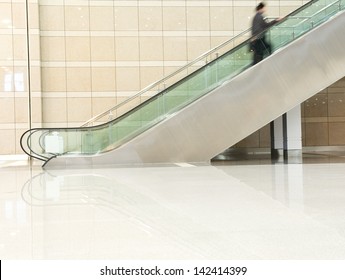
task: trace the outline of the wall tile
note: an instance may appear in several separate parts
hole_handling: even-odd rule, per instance
[[[13,60],[13,46],[12,35],[0,35],[1,46],[0,51],[0,60]]]
[[[186,8],[184,7],[163,7],[163,30],[169,30],[173,31],[182,30],[186,30]]]
[[[339,93],[337,94],[330,94],[328,95],[329,103],[328,101],[329,115],[331,117],[345,117],[345,93]]]
[[[67,99],[65,98],[42,98],[42,110],[44,123],[45,123],[66,122],[67,120]]]
[[[328,99],[327,94],[318,94],[307,100],[304,104],[304,116],[307,117],[324,117],[328,115]]]
[[[251,27],[253,18],[255,14],[254,15],[254,11],[253,7],[234,7],[234,14],[236,15],[234,18],[234,30],[238,31],[242,31],[246,30]]]
[[[31,101],[32,121],[34,123],[42,123],[42,103],[42,98],[40,97],[33,97]]]
[[[185,37],[165,37],[163,38],[164,42],[164,60],[166,61],[170,61],[187,60],[187,43],[186,45],[187,38]]]
[[[334,146],[341,145],[345,145],[345,122],[342,122],[338,123],[330,123],[329,126],[329,145]]]
[[[220,30],[223,31],[227,30],[228,31],[233,31],[233,17],[234,19],[233,12],[233,8],[231,7],[211,7],[210,12],[210,16],[211,30],[214,31]]]
[[[31,90],[34,92],[41,92],[42,88],[42,85],[41,80],[42,82],[41,73],[41,67],[37,66],[33,67],[32,65],[31,70],[30,76],[31,78]],[[25,72],[23,70],[23,74],[27,72],[27,69],[25,69]]]
[[[15,138],[15,130],[0,130],[1,135],[0,140],[0,154],[5,155],[15,154],[15,144],[16,143]]]
[[[140,90],[139,73],[139,69],[136,67],[118,67],[116,70],[117,87],[117,91],[138,91]]]
[[[84,122],[89,119],[91,118],[91,99],[89,98],[68,98],[67,102],[68,122]]]
[[[114,30],[114,14],[113,7],[90,7],[90,30],[103,31],[110,30]]]
[[[15,122],[18,123],[28,123],[29,119],[28,106],[28,98],[16,98],[15,101]]]
[[[47,36],[41,36],[40,41],[41,39],[41,58],[42,62],[64,61],[66,60],[65,47],[65,37],[55,36],[57,37]]]
[[[13,21],[12,23],[15,28],[26,28],[26,8],[25,3],[12,3],[12,17]],[[37,16],[37,14],[34,14],[33,17]],[[37,26],[36,27],[37,29]]]
[[[33,61],[39,61],[40,59],[40,36],[37,34],[33,34],[35,35],[30,35],[30,59]]]
[[[115,21],[115,30],[129,31],[132,30],[137,31],[138,29],[138,17],[139,19],[138,12],[138,7],[115,7],[114,11]]]
[[[115,80],[115,68],[111,67],[93,67],[92,70],[92,91],[109,91],[114,92],[116,91]]]
[[[137,37],[118,37],[117,36],[115,46],[116,44],[116,60],[121,61],[130,61],[135,60],[135,61],[139,60],[139,41]]]
[[[14,98],[0,98],[0,109],[1,107],[0,114],[0,123],[4,124],[7,123],[14,123],[15,119],[15,102]]]
[[[42,67],[41,74],[42,72],[42,91],[45,92],[54,92],[58,91],[65,92],[66,90],[66,71],[64,68],[48,67]]]
[[[210,12],[208,7],[187,7],[187,30],[196,31],[206,31],[210,30]]]
[[[46,31],[45,30],[49,31],[64,30],[65,26],[64,9],[64,7],[60,6],[40,6],[40,15],[39,13],[40,19],[40,30]]]
[[[27,48],[26,35],[13,35],[13,56],[14,60],[27,60]]]
[[[16,67],[18,66],[14,67],[14,75],[13,79],[14,87],[14,91],[17,93],[26,92],[28,91],[27,74],[27,67]]]
[[[39,29],[39,6],[37,2],[38,1],[34,1],[30,3],[29,4],[29,13],[28,11],[29,17],[29,23],[30,29]]]
[[[162,30],[162,9],[159,7],[139,7],[139,30],[146,30],[150,31],[155,30]]]
[[[90,61],[90,38],[88,37],[66,37],[66,60],[69,61]]]
[[[115,59],[115,53],[114,38],[112,37],[91,37],[91,61],[114,61]]]
[[[82,67],[68,67],[66,72],[67,86],[67,91],[70,92],[90,92],[91,90],[91,69],[86,67],[80,68]]]
[[[329,145],[328,128],[328,123],[306,123],[305,125],[305,129],[306,145],[309,146],[325,146]]]
[[[85,6],[65,6],[65,26],[66,30],[77,31],[89,30],[90,28],[90,23],[89,16],[90,10],[89,12],[89,7]]]
[[[10,3],[0,3],[0,29],[10,29],[13,23],[12,14],[12,9],[10,1],[8,2]]]
[[[140,37],[140,60],[143,61],[159,61],[163,60],[163,38],[161,37]]]
[[[0,92],[10,92],[14,91],[13,75],[13,67],[0,67]]]
[[[208,37],[188,37],[187,43],[188,51],[188,60],[191,61],[193,60],[202,54],[206,52],[211,49],[210,40],[210,38]]]

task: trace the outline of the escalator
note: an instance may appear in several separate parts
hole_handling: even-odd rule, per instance
[[[289,15],[282,21],[267,30],[266,35],[273,46],[273,54],[252,67],[252,54],[249,47],[252,40],[247,31],[208,52],[171,75],[145,89],[130,99],[92,120],[88,126],[69,128],[43,128],[31,129],[23,134],[21,140],[22,149],[29,155],[44,161],[45,168],[77,167],[116,164],[169,163],[182,162],[207,162],[213,157],[330,85],[345,76],[345,0],[332,1],[321,0],[309,2]]]

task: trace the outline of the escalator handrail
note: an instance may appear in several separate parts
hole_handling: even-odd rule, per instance
[[[288,18],[293,18],[304,19],[304,20],[293,26],[284,26],[284,28],[295,28],[302,24],[308,20],[312,18],[316,15],[324,11],[338,2],[342,3],[340,2],[343,0],[335,0],[335,1],[329,4],[323,8],[312,15],[310,16],[304,16],[294,17],[290,17]]]
[[[39,128],[35,129],[32,129],[25,131],[22,135],[20,139],[20,144],[21,148],[28,156],[39,160],[44,161],[48,160],[49,158],[38,154],[31,148],[29,144],[29,140],[32,134],[33,134],[37,131],[42,130]],[[28,152],[26,148],[25,149],[23,143],[25,142],[26,143],[26,147],[30,150]],[[23,141],[24,139],[24,137],[28,134],[26,141]]]

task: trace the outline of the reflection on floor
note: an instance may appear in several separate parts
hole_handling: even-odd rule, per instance
[[[242,162],[217,162],[209,166],[196,166],[178,163],[174,166],[135,168],[111,168],[80,170],[58,170],[45,172],[37,164],[31,165],[24,161],[0,161],[0,255],[2,259],[345,259],[345,158],[340,156],[335,157],[327,155],[327,162],[324,156],[306,155],[302,161],[307,163],[272,164],[266,159]]]
[[[260,152],[256,150],[252,151],[244,149],[231,149],[224,152],[213,159],[212,164],[215,165],[242,165],[265,164],[272,164],[287,163],[291,164],[322,163],[345,163],[345,150],[341,148],[331,151],[306,151],[302,153],[304,154],[295,155],[292,153],[287,153],[285,160],[282,151],[278,152],[277,158],[271,158],[271,154],[270,150],[264,149]]]

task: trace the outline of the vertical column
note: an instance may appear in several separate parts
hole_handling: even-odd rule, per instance
[[[300,105],[299,105],[292,109],[282,116],[274,120],[274,149],[278,150],[282,150],[286,153],[284,154],[286,157],[288,152],[291,155],[300,155],[302,148],[302,139],[301,118],[301,114]]]
[[[22,133],[30,127],[32,123],[40,124],[41,120],[40,73],[40,58],[38,18],[38,7],[37,0],[8,0],[0,2],[0,34],[1,40],[0,61],[1,65],[0,70],[0,106],[1,110],[0,115],[0,154],[8,155],[11,154],[22,154],[19,142]]]
[[[28,55],[27,74],[28,80],[27,84],[29,95],[29,122],[30,127],[41,127],[42,123],[42,104],[41,81],[41,59],[40,42],[39,19],[39,11],[38,0],[27,0],[26,6],[27,8],[27,41]]]

